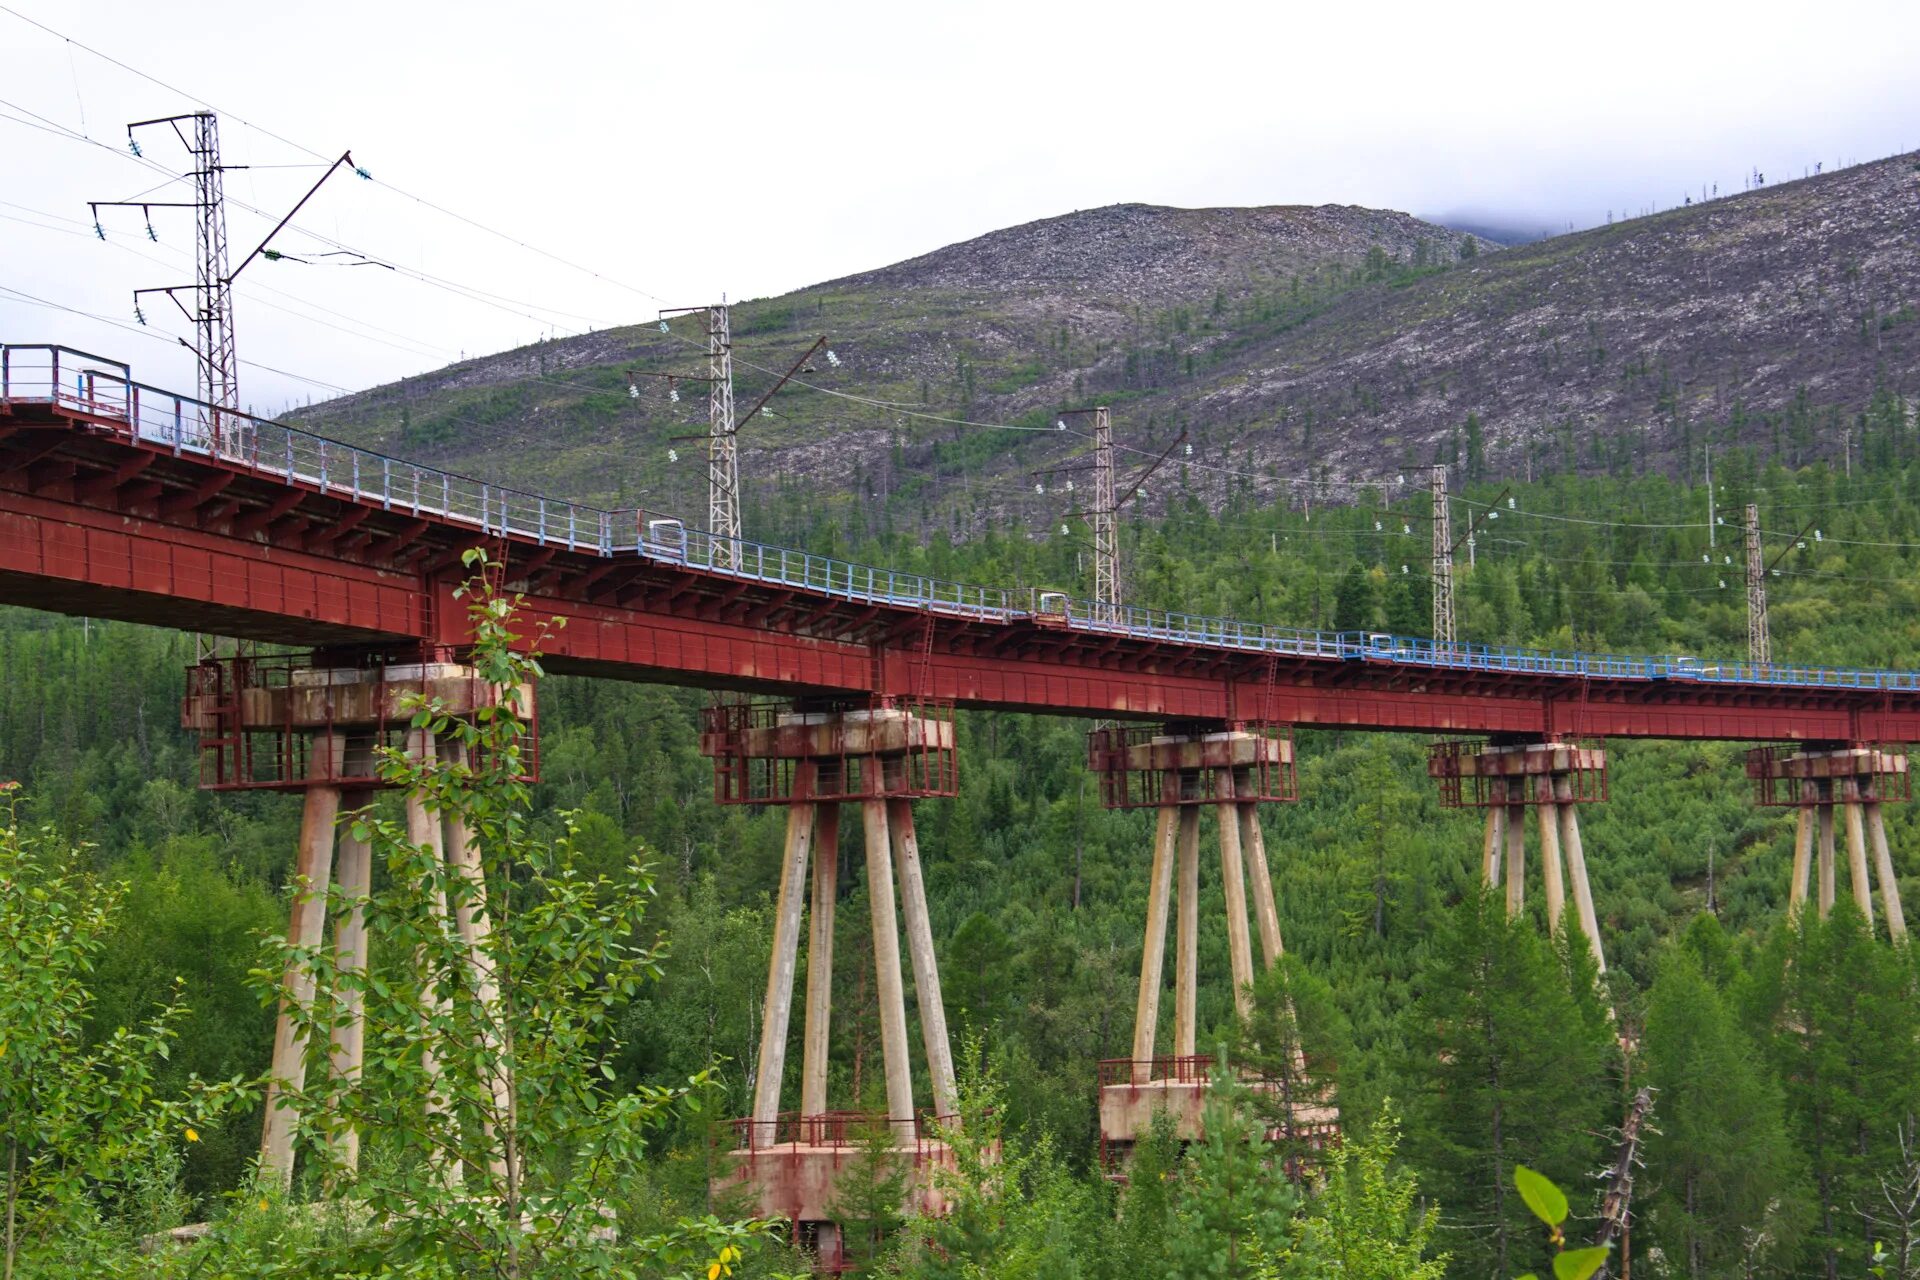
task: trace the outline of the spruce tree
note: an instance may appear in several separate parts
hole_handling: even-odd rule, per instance
[[[1421,970],[1408,1038],[1417,1055],[1405,1074],[1424,1086],[1409,1123],[1409,1146],[1424,1185],[1442,1191],[1447,1219],[1474,1228],[1449,1239],[1460,1275],[1513,1274],[1531,1261],[1534,1221],[1512,1190],[1515,1163],[1534,1167],[1565,1187],[1585,1187],[1600,1155],[1597,1135],[1617,1100],[1605,1070],[1612,1048],[1603,1013],[1595,1020],[1596,995],[1584,991],[1577,999],[1568,972],[1526,917],[1510,921],[1493,895],[1477,885],[1445,920]],[[1591,959],[1584,969],[1575,964],[1572,980],[1591,984]],[[1576,1232],[1582,1207],[1574,1205]]]
[[[1680,1274],[1689,1277],[1745,1277],[1794,1257],[1805,1228],[1808,1208],[1800,1164],[1787,1136],[1780,1088],[1761,1064],[1755,1045],[1738,1026],[1720,989],[1706,975],[1692,946],[1674,945],[1665,950],[1649,998],[1644,1044],[1650,1082],[1656,1090],[1656,1119],[1648,1145],[1651,1236]]]
[[[1873,1251],[1875,1231],[1864,1213],[1879,1196],[1880,1176],[1900,1164],[1899,1127],[1920,1109],[1920,1006],[1915,999],[1915,974],[1907,949],[1895,950],[1876,940],[1850,898],[1842,898],[1827,921],[1803,917],[1787,945],[1774,953],[1782,968],[1774,983],[1779,994],[1774,1041],[1794,1138],[1809,1162],[1819,1207],[1810,1238],[1811,1262],[1828,1278],[1862,1273]]]
[[[1251,1280],[1261,1274],[1266,1260],[1282,1250],[1300,1197],[1279,1171],[1279,1155],[1265,1137],[1263,1121],[1252,1111],[1246,1091],[1222,1070],[1214,1078],[1203,1113],[1204,1140],[1189,1145],[1169,1225],[1167,1248],[1171,1275],[1197,1280]]]

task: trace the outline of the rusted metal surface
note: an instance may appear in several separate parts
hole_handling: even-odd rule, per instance
[[[1745,770],[1754,783],[1759,804],[1774,807],[1815,807],[1840,801],[1903,802],[1911,797],[1911,779],[1907,754],[1886,747],[1855,744],[1815,750],[1798,744],[1770,744],[1748,750]]]
[[[1165,726],[1118,725],[1094,729],[1088,736],[1088,765],[1101,779],[1103,806],[1114,809],[1213,804],[1221,801],[1222,770],[1232,771],[1234,800],[1244,803],[1297,801],[1298,795],[1293,746],[1287,725],[1256,724],[1224,727],[1188,724]]]
[[[716,802],[724,804],[784,804],[796,801],[831,802],[882,798],[903,799],[956,795],[959,786],[952,706],[915,702],[900,706],[887,703],[830,710],[797,709],[789,703],[723,701],[706,708],[700,749],[714,761]]]
[[[318,655],[238,656],[203,661],[187,669],[187,692],[182,705],[182,727],[198,735],[203,789],[300,791],[316,786],[386,787],[379,770],[380,750],[401,748],[415,705],[435,705],[445,714],[460,719],[500,702],[497,691],[462,662],[430,660],[434,655],[395,658],[389,654],[351,655],[336,651]],[[524,685],[508,701],[525,730],[520,744],[522,778],[538,779],[538,715],[534,688]],[[336,758],[314,757],[314,744],[336,734],[351,746]]]
[[[1609,793],[1606,752],[1596,745],[1562,741],[1532,742],[1492,745],[1474,739],[1434,742],[1429,749],[1428,773],[1440,783],[1442,802],[1448,807],[1513,807],[1545,803],[1558,805],[1603,802]]]

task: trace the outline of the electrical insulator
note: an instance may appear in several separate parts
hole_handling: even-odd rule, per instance
[[[157,235],[149,219],[146,225],[146,230],[149,237],[150,241],[157,243]]]
[[[1718,584],[1719,588],[1724,590],[1727,584],[1724,579],[1718,579]]]
[[[826,352],[826,357],[830,367],[839,368],[842,362],[835,352],[830,347]]]
[[[1403,564],[1401,567],[1401,571],[1404,576],[1409,573],[1409,569],[1407,565]]]
[[[640,393],[636,384],[629,382],[629,393],[630,399],[640,399]]]
[[[1064,432],[1067,428],[1064,419],[1056,419],[1056,430]]]
[[[1816,529],[1814,532],[1814,538],[1816,542],[1822,542],[1824,539],[1822,530]]]
[[[143,153],[137,141],[129,136],[128,145],[130,150],[135,157],[142,157]]]
[[[1191,443],[1186,443],[1184,447],[1184,456],[1190,457],[1193,456],[1193,447]]]
[[[1374,531],[1379,532],[1383,531],[1383,525],[1381,521],[1377,520],[1373,522]]]
[[[1060,533],[1063,535],[1069,535],[1069,526],[1063,523],[1060,527]]]
[[[669,332],[669,327],[668,322],[664,319],[659,320],[659,328],[660,332],[665,333]]]
[[[1411,529],[1410,524],[1403,522],[1403,535],[1411,535]]]
[[[1045,491],[1043,482],[1036,482],[1034,487],[1036,494],[1044,495]]]
[[[1498,519],[1500,512],[1496,509],[1489,510],[1487,518],[1490,521]]]
[[[1776,568],[1771,570],[1771,575],[1776,578],[1780,575],[1780,571]]]
[[[98,238],[103,241],[106,239],[103,228],[97,218],[94,224],[95,231]]]
[[[1510,510],[1516,510],[1516,499],[1510,496],[1507,500],[1507,508]]]
[[[677,389],[670,386],[669,391],[670,403],[678,403],[681,398]]]
[[[1395,479],[1395,483],[1397,486],[1406,484],[1404,475],[1396,475]]]
[[[1074,491],[1074,483],[1070,477],[1065,483],[1065,491],[1070,493]]]
[[[669,447],[668,454],[668,459],[670,463],[677,462],[678,458],[677,450]]]
[[[144,327],[147,323],[143,313],[137,301],[134,307],[134,312],[137,322]]]
[[[1702,563],[1710,563],[1710,555],[1703,553],[1702,556]]]

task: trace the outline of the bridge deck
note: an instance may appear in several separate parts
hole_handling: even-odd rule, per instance
[[[1309,725],[1436,732],[1895,742],[1920,739],[1920,675],[1907,673],[1503,648],[1361,633],[1328,633],[1084,601],[1037,589],[963,585],[705,533],[637,511],[611,511],[539,497],[370,452],[131,381],[127,366],[58,347],[0,346],[0,602],[301,645],[462,642],[461,551],[482,544],[507,565],[508,583],[526,592],[528,617],[565,619],[545,643],[549,670],[797,696],[921,695],[969,706],[1120,718],[1266,719]]]

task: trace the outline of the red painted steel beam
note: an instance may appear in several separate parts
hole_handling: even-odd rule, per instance
[[[1430,733],[1833,741],[1920,741],[1920,696],[1910,692],[1526,676],[1231,651],[1020,622],[974,620],[738,579],[624,553],[617,559],[516,541],[512,555],[542,572],[527,612],[568,621],[549,639],[549,670],[787,695],[919,694],[962,706],[1098,717],[1224,721],[1259,716],[1304,725]],[[72,458],[36,443],[31,452],[71,475],[77,461],[100,482],[60,480],[42,489],[24,483],[17,468],[0,486],[0,602],[297,644],[464,643],[465,614],[452,595],[466,546],[505,547],[500,537],[330,494],[343,510],[330,527],[357,536],[299,546],[285,519],[309,493],[226,463],[90,432],[67,432]],[[82,499],[87,492],[116,494],[127,509],[109,511]],[[645,606],[618,604],[632,592]]]

